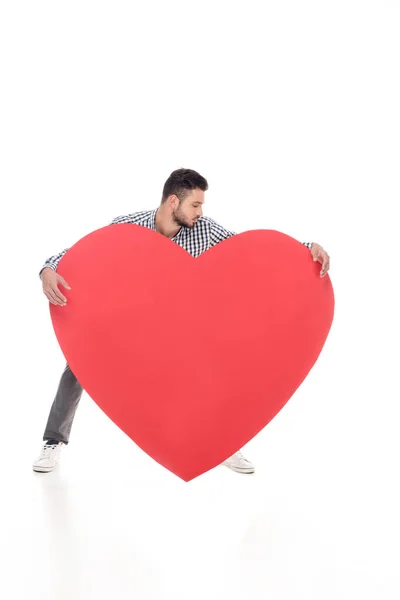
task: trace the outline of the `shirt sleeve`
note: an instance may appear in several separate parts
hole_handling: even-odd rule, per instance
[[[61,259],[66,253],[69,249],[68,247],[61,252],[47,259],[39,272],[39,277],[45,268],[50,268],[55,271],[56,271],[59,263]],[[124,223],[129,222],[130,215],[125,215],[118,217],[114,218],[109,225],[112,225],[120,223]]]
[[[126,223],[130,223],[134,222],[132,217],[134,216],[130,214],[128,215],[123,215],[116,217],[111,221],[110,225],[121,224]]]
[[[39,273],[39,277],[41,275],[42,271],[46,268],[50,268],[55,271],[56,271],[59,263],[62,257],[65,255],[69,248],[66,248],[61,252],[47,259],[41,269]]]
[[[236,232],[230,231],[226,229],[214,221],[213,221],[211,226],[210,241],[210,247],[214,246],[220,242],[227,239],[232,236],[236,235]],[[301,243],[311,250],[312,246],[312,242],[303,242]]]
[[[236,233],[228,230],[223,227],[214,221],[213,221],[211,225],[210,236],[210,248],[221,242],[237,234]]]

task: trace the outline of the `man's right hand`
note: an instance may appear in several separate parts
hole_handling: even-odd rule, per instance
[[[52,304],[62,306],[66,306],[67,300],[61,292],[58,287],[59,283],[60,284],[67,289],[71,289],[67,282],[64,279],[64,278],[51,268],[48,267],[43,270],[41,274],[41,278],[43,285],[43,291],[47,298]]]

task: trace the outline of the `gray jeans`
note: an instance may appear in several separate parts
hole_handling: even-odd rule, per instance
[[[54,439],[68,444],[72,425],[77,408],[83,392],[83,388],[78,381],[67,363],[60,380],[58,390],[52,405],[43,438],[43,440]]]

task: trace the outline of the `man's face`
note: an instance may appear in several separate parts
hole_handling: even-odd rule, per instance
[[[180,204],[177,202],[177,207],[173,209],[172,214],[174,220],[178,225],[193,228],[199,217],[203,215],[202,206],[204,203],[204,192],[199,189],[194,189]]]

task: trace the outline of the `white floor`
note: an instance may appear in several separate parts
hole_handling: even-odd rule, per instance
[[[0,424],[0,600],[400,600],[400,516],[399,465],[400,449],[398,229],[400,106],[398,75],[400,6],[394,2],[257,2],[253,3],[99,2],[5,2],[0,4],[1,76],[1,197]],[[280,230],[300,240],[320,242],[331,253],[336,305],[334,327],[319,362],[282,412],[243,451],[256,465],[256,476],[237,475],[222,466],[187,484],[154,463],[107,419],[88,396],[83,398],[68,447],[63,449],[60,466],[53,474],[36,475],[30,467],[39,452],[47,415],[64,365],[37,274],[44,260],[119,215],[157,207],[163,182],[173,170],[183,166],[199,170],[210,182],[205,214],[235,232],[262,227]],[[177,339],[190,340],[190,323],[177,323]],[[193,364],[194,377],[201,377],[201,362]],[[171,342],[179,360],[182,345]],[[250,400],[243,397],[243,418]]]
[[[322,381],[330,374],[330,345],[315,369],[278,417],[245,448],[245,453],[256,465],[255,476],[240,475],[220,467],[186,484],[152,461],[106,418],[88,396],[84,396],[76,418],[70,445],[63,448],[61,465],[53,474],[34,474],[30,466],[40,448],[40,430],[35,438],[27,416],[23,426],[31,438],[18,440],[10,429],[2,434],[8,441],[7,460],[2,473],[1,543],[3,562],[0,591],[1,598],[37,600],[132,598],[149,599],[219,599],[224,598],[332,600],[376,599],[397,600],[400,596],[399,551],[398,478],[395,423],[381,427],[379,420],[357,414],[357,404],[351,402],[351,387],[347,398],[337,396],[338,383],[333,382],[321,396]],[[38,427],[40,417],[47,416],[48,405],[42,400],[39,412],[32,407],[32,420]],[[47,388],[59,377],[52,372]]]

